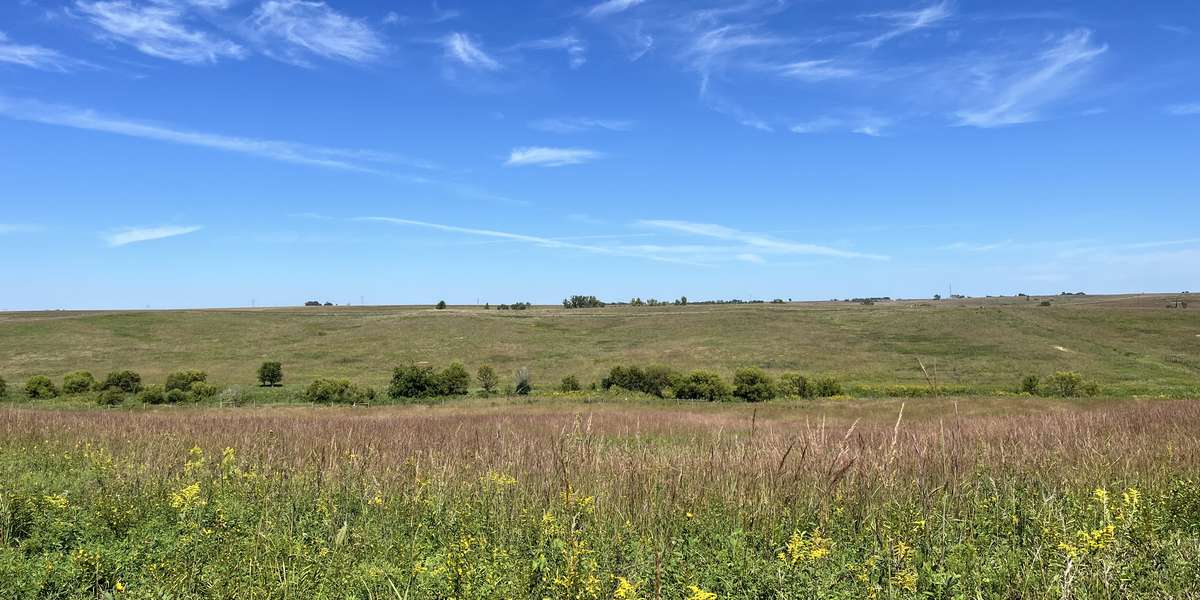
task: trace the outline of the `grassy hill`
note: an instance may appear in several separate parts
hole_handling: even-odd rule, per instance
[[[319,376],[338,376],[373,385],[386,383],[392,366],[411,361],[441,365],[458,359],[470,369],[489,363],[505,374],[526,365],[540,385],[574,373],[585,383],[596,380],[613,365],[661,363],[681,369],[707,368],[726,375],[739,366],[835,375],[852,387],[924,383],[921,362],[941,383],[971,387],[983,393],[1013,388],[1023,374],[1073,370],[1102,385],[1106,393],[1192,395],[1200,388],[1200,302],[1189,309],[1165,308],[1186,295],[1053,296],[1051,306],[1041,306],[1041,297],[887,302],[869,305],[841,302],[738,305],[703,305],[566,310],[559,307],[535,307],[525,311],[500,311],[468,306],[436,310],[429,307],[306,307],[263,309],[0,313],[0,373],[12,384],[37,373],[56,377],[79,368],[99,373],[118,368],[136,369],[151,381],[160,381],[170,370],[201,368],[218,384],[252,384],[257,365],[264,360],[282,360],[289,384],[301,384]]]

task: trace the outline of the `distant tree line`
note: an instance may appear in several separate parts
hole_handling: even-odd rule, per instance
[[[307,307],[331,306],[335,305],[331,302],[327,301],[323,303],[318,300],[310,300],[303,303]]]

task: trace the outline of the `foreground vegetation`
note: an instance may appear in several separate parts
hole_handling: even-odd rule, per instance
[[[1195,597],[1200,584],[1200,405],[1182,401],[1127,402],[996,417],[981,414],[1010,402],[926,400],[906,404],[844,402],[811,406],[705,404],[686,410],[637,405],[517,404],[364,408],[84,411],[0,407],[0,597],[13,598],[758,598],[1026,598]]]

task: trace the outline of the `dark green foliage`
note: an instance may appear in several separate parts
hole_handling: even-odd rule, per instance
[[[152,385],[146,387],[138,394],[137,398],[141,403],[154,405],[166,403],[164,391],[162,386]]]
[[[732,399],[732,389],[718,374],[706,371],[694,371],[684,376],[677,378],[672,387],[673,393],[676,398],[694,400],[719,401]]]
[[[517,395],[527,395],[532,391],[533,387],[531,377],[527,368],[520,368],[517,372],[515,378],[515,386],[514,390]]]
[[[456,362],[451,364],[438,375],[439,385],[439,395],[452,396],[464,395],[468,394],[471,379],[470,375],[461,363]]]
[[[95,378],[90,372],[84,371],[75,371],[64,376],[62,390],[64,394],[72,395],[87,392],[94,388],[96,384]]]
[[[319,379],[312,382],[305,390],[304,397],[307,402],[322,404],[353,404],[361,402],[368,402],[374,399],[374,390],[367,388],[361,388],[344,379]]]
[[[436,305],[436,309],[441,310],[445,309],[447,306],[446,302],[444,300],[440,300]]]
[[[112,387],[100,390],[96,395],[96,403],[102,406],[115,406],[124,402],[126,394],[121,388]]]
[[[202,381],[194,382],[189,387],[189,391],[193,398],[197,400],[209,399],[216,396],[219,391],[218,387],[216,385]]]
[[[809,382],[809,388],[811,397],[826,398],[840,395],[844,393],[842,385],[836,378],[829,376],[812,378]]]
[[[203,382],[207,380],[207,375],[204,371],[196,370],[187,370],[168,374],[164,388],[168,391],[177,390],[184,392],[188,391],[193,383],[198,382]]]
[[[0,377],[0,398],[6,397],[7,393],[7,384],[3,377]]]
[[[431,366],[411,364],[394,368],[393,375],[388,390],[388,396],[394,399],[413,398],[425,398],[439,395],[441,388],[438,376]]]
[[[48,399],[57,397],[59,393],[58,389],[50,378],[42,375],[36,375],[29,378],[24,385],[24,391],[27,397],[31,399]]]
[[[668,367],[657,365],[653,365],[643,369],[636,366],[616,366],[610,369],[609,375],[601,380],[601,385],[605,390],[615,387],[631,391],[636,391],[660,397],[665,397],[667,392],[678,377],[678,373]]]
[[[257,376],[261,386],[270,387],[280,385],[283,380],[283,373],[281,363],[276,361],[268,361],[261,364],[257,372]]]
[[[169,404],[179,404],[187,401],[188,397],[187,393],[180,389],[176,388],[172,388],[167,390],[164,395],[165,402]]]
[[[735,371],[734,380],[734,396],[748,402],[759,402],[769,400],[775,397],[777,392],[775,383],[771,377],[761,369],[755,368],[743,368]]]
[[[563,378],[560,384],[559,390],[562,392],[571,392],[580,391],[582,388],[577,378],[573,375],[568,375]]]
[[[779,389],[779,393],[784,396],[805,398],[812,397],[812,392],[809,387],[809,382],[806,376],[796,373],[786,373],[780,378]]]
[[[1031,395],[1039,395],[1040,376],[1033,374],[1024,377],[1021,382],[1020,387],[1020,391]]]
[[[594,296],[573,295],[569,298],[563,300],[563,306],[568,309],[579,308],[598,308],[606,305]]]
[[[126,393],[136,393],[141,390],[142,385],[140,376],[138,373],[128,370],[109,372],[99,386],[100,390],[116,389]]]
[[[491,366],[485,365],[479,368],[476,375],[477,381],[485,393],[491,393],[495,391],[499,383],[499,379],[495,370]]]

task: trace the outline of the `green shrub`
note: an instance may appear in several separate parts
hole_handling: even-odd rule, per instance
[[[138,401],[144,404],[149,404],[153,405],[162,404],[166,402],[164,391],[161,386],[153,385],[144,388],[137,396]]]
[[[491,366],[484,365],[479,368],[476,375],[477,381],[485,393],[489,394],[495,391],[499,383],[499,379],[497,373]]]
[[[562,392],[572,392],[581,391],[582,387],[577,378],[573,375],[569,375],[564,377],[561,381],[559,389]]]
[[[1075,397],[1081,394],[1083,383],[1082,377],[1077,373],[1070,371],[1058,371],[1049,379],[1048,386],[1051,394],[1062,397]]]
[[[32,399],[49,399],[59,396],[59,391],[51,379],[43,375],[36,375],[29,378],[24,385],[24,391],[27,396]]]
[[[424,398],[437,396],[441,388],[441,383],[438,376],[430,366],[410,364],[405,366],[397,367],[393,370],[393,375],[388,390],[388,396],[394,399],[413,398]]]
[[[631,391],[636,391],[664,398],[680,375],[669,367],[652,365],[645,369],[635,366],[616,366],[610,369],[609,375],[602,379],[601,385],[605,390],[616,387]]]
[[[1090,397],[1099,395],[1100,391],[1099,385],[1094,382],[1086,382],[1082,388],[1083,395]]]
[[[439,395],[454,396],[465,395],[469,392],[469,388],[471,380],[470,374],[461,363],[455,362],[446,367],[438,376],[439,384]]]
[[[775,383],[771,377],[761,369],[755,368],[743,368],[735,371],[733,395],[747,402],[760,402],[774,398],[777,392]]]
[[[527,395],[532,391],[533,387],[530,373],[527,368],[519,368],[515,377],[515,386],[514,390],[517,395]]]
[[[183,392],[188,391],[193,383],[207,381],[207,375],[204,371],[196,370],[186,370],[172,373],[168,375],[164,386],[167,391],[176,390]]]
[[[351,404],[373,400],[375,396],[374,390],[367,388],[363,389],[356,386],[348,380],[342,379],[317,379],[308,386],[304,394],[304,399],[309,402],[323,404]]]
[[[218,386],[204,381],[198,381],[192,383],[189,387],[189,391],[194,398],[198,400],[209,399],[216,396],[218,394],[219,390]]]
[[[115,387],[103,389],[96,394],[96,403],[102,406],[115,406],[123,403],[126,395],[122,389]]]
[[[99,386],[100,390],[116,389],[128,393],[136,393],[141,390],[142,385],[140,376],[138,373],[128,370],[109,372],[104,380]]]
[[[281,384],[283,379],[283,374],[281,362],[271,361],[261,363],[257,372],[257,376],[261,386],[270,387],[276,386]]]
[[[1036,396],[1039,395],[1040,389],[1040,376],[1033,374],[1031,374],[1024,377],[1021,382],[1019,391],[1025,393]]]
[[[840,395],[844,393],[843,388],[838,380],[829,376],[813,378],[809,383],[809,387],[812,397],[825,398]]]
[[[94,388],[96,384],[95,378],[90,372],[84,371],[78,371],[66,374],[64,377],[62,388],[63,393],[71,395],[87,392]]]
[[[779,395],[795,397],[811,397],[811,393],[808,380],[806,376],[796,373],[786,373],[780,378],[779,389]]]
[[[7,393],[7,384],[3,377],[0,377],[0,398],[6,397]]]
[[[436,305],[436,309],[441,310],[445,309],[447,306],[446,302],[444,300],[440,300]]]
[[[674,397],[682,399],[714,401],[724,401],[732,398],[732,389],[718,374],[706,371],[694,371],[684,376],[677,378],[672,387]]]
[[[180,389],[176,388],[165,390],[164,399],[167,404],[179,404],[187,401],[188,397],[187,393]]]

